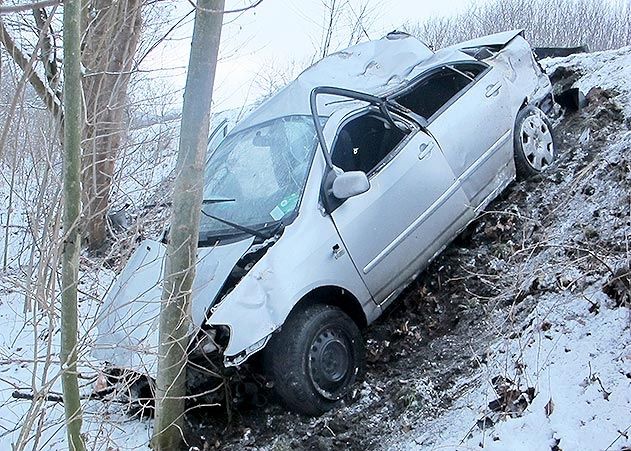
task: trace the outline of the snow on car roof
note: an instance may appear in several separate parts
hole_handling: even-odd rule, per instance
[[[309,97],[312,90],[318,86],[331,86],[353,90],[375,95],[384,93],[404,83],[420,64],[434,56],[434,52],[413,36],[400,32],[393,32],[381,39],[361,43],[330,55],[314,64],[301,73],[296,80],[286,86],[239,124],[235,130],[241,130],[281,116],[310,114]],[[322,114],[329,115],[332,110],[323,105]]]

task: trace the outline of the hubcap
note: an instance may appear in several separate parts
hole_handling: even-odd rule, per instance
[[[542,117],[542,113],[538,111],[528,117],[521,123],[520,137],[524,155],[531,166],[537,171],[541,171],[550,165],[554,158],[554,146],[551,132],[547,124]]]
[[[338,399],[344,394],[350,375],[350,367],[352,363],[352,358],[349,343],[345,336],[338,331],[333,329],[324,329],[317,335],[313,341],[309,351],[309,375],[314,386],[319,393],[327,399],[334,400]]]

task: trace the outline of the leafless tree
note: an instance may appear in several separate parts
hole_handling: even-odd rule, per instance
[[[186,370],[188,354],[190,300],[195,272],[203,182],[203,171],[209,127],[211,102],[223,19],[224,0],[199,0],[196,7],[194,28],[184,97],[175,184],[174,188],[163,293],[160,316],[158,373],[156,379],[156,416],[152,446],[159,451],[179,449],[183,439],[181,430],[185,408],[186,386]]]
[[[254,79],[253,83],[258,93],[258,97],[253,103],[259,103],[268,98],[290,82],[303,70],[329,54],[339,50],[372,38],[369,31],[372,29],[379,12],[378,5],[371,0],[367,0],[358,6],[354,6],[350,0],[321,0],[323,14],[320,25],[321,33],[311,37],[313,49],[310,55],[300,59],[294,59],[285,64],[279,64],[276,60],[262,66]]]
[[[82,10],[82,61],[84,68],[82,83],[86,106],[82,148],[82,180],[86,242],[92,250],[102,249],[107,237],[107,213],[109,209],[112,179],[116,161],[125,127],[125,108],[127,104],[127,91],[141,32],[141,22],[142,0],[133,0],[122,2],[111,0],[88,0]],[[53,29],[52,22],[56,6],[49,12],[43,8],[34,9],[31,23],[23,15],[13,22],[13,28],[23,28],[37,30],[37,43],[29,54],[28,45],[20,46],[12,36],[4,19],[0,18],[0,41],[14,61],[24,71],[24,76],[54,116],[62,122],[59,62],[55,37],[60,32]],[[43,66],[44,79],[35,70],[35,66],[40,60]]]
[[[534,46],[576,46],[586,44],[593,50],[602,50],[620,47],[631,44],[631,0],[558,0],[551,2],[544,0],[492,0],[484,3],[471,3],[462,13],[446,16],[435,16],[417,23],[409,23],[405,26],[406,30],[415,35],[434,48],[442,48],[468,39],[511,29],[521,28],[525,29],[527,37]]]
[[[111,0],[90,0],[84,10],[84,36],[82,54],[82,61],[85,68],[83,83],[86,106],[86,122],[83,132],[83,163],[82,176],[87,238],[89,247],[94,251],[103,247],[107,236],[107,215],[109,208],[110,193],[116,160],[125,128],[125,108],[127,104],[127,90],[141,29],[141,0],[130,0],[123,2]]]
[[[64,42],[63,46],[64,60],[65,95],[64,104],[65,120],[64,135],[64,246],[62,256],[61,346],[60,358],[62,367],[62,384],[68,442],[68,446],[71,451],[83,451],[85,447],[81,433],[82,417],[77,372],[77,344],[78,326],[77,295],[81,238],[78,230],[80,217],[81,205],[80,167],[82,120],[81,61],[80,57],[81,25],[81,0],[66,0],[64,7]]]

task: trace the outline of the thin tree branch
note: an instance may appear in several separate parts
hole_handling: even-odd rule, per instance
[[[24,73],[28,73],[28,80],[37,94],[54,116],[61,122],[62,116],[62,110],[59,100],[52,91],[48,88],[35,71],[32,70],[32,66],[24,53],[18,47],[15,42],[6,29],[1,18],[0,21],[0,43],[4,46],[11,57]]]
[[[257,0],[252,4],[246,7],[229,10],[218,10],[198,7],[192,0],[188,0],[191,5],[196,9],[203,12],[207,12],[213,14],[222,14],[237,13],[247,11],[255,8],[261,4],[264,0]]]
[[[23,64],[19,63],[14,54],[6,44],[14,44],[12,38],[7,32],[1,19],[0,20],[0,42],[5,44],[5,46],[11,55],[21,68],[23,72],[22,76],[17,86],[16,91],[8,111],[4,126],[0,135],[0,160],[2,160],[5,142],[9,132],[12,119],[14,113],[19,99],[22,95],[24,87],[28,81],[33,85],[33,78],[37,80],[43,87],[45,91],[50,93],[50,91],[43,83],[36,74],[34,70],[37,55],[45,41],[45,29],[50,25],[54,12],[44,22],[44,27],[41,31],[39,39],[30,58],[27,60],[15,46],[16,55],[22,56]],[[47,105],[56,117],[60,119],[54,109]],[[39,93],[38,88],[34,86],[35,90]],[[57,103],[57,108],[61,108]],[[6,267],[6,257],[4,262]]]
[[[62,0],[43,0],[41,1],[35,2],[17,5],[7,6],[0,6],[0,14],[6,14],[20,12],[28,11],[29,10],[43,8],[52,6],[56,6],[62,4]]]
[[[137,71],[140,65],[144,59],[164,41],[176,28],[194,12],[194,10],[190,10],[185,16],[180,19],[157,41],[141,56],[135,64],[132,71]]]

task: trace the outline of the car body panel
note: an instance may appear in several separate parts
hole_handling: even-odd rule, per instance
[[[491,65],[478,79],[474,80],[466,92],[430,123],[428,129],[438,141],[455,175],[459,180],[471,204],[477,207],[493,188],[493,180],[498,174],[498,168],[503,167],[512,159],[512,130],[514,119],[510,113],[508,87],[499,70]],[[458,124],[458,133],[454,133],[454,124]],[[481,122],[493,126],[481,126]]]
[[[310,181],[321,178],[325,164],[322,155],[318,152],[312,167],[298,218],[286,228],[283,234],[234,289],[222,302],[212,308],[208,324],[229,326],[231,332],[229,343],[224,352],[227,365],[239,365],[253,352],[263,346],[267,337],[280,327],[298,301],[313,290],[322,287],[336,287],[351,292],[362,306],[368,323],[378,317],[381,311],[374,303],[367,288],[350,259],[349,254],[340,238],[330,217],[324,213],[319,204],[319,184]],[[340,251],[334,252],[335,245],[340,246]]]
[[[537,64],[520,29],[462,43],[435,53],[413,37],[398,32],[380,40],[363,43],[332,55],[308,68],[294,81],[236,125],[228,136],[275,118],[294,115],[311,115],[310,96],[315,87],[330,86],[353,90],[383,99],[394,99],[435,69],[459,62],[486,64],[488,69],[432,118],[421,118],[398,108],[395,114],[413,130],[406,140],[394,149],[374,173],[369,173],[370,188],[366,192],[342,201],[328,212],[322,198],[325,177],[340,168],[331,168],[324,152],[332,147],[345,122],[368,109],[367,101],[344,99],[328,94],[318,96],[316,122],[323,123],[320,151],[315,152],[297,214],[231,290],[221,291],[231,270],[256,241],[252,236],[200,249],[190,316],[195,327],[229,327],[229,340],[222,353],[225,366],[237,366],[265,346],[271,334],[280,329],[294,308],[313,291],[329,286],[347,292],[363,313],[368,325],[471,220],[514,179],[513,126],[518,110],[526,103],[537,105],[550,96],[550,82]],[[116,365],[154,374],[157,353],[157,319],[160,304],[162,269],[166,248],[159,242],[142,243],[106,296],[99,320],[99,334],[94,356]],[[468,50],[487,46],[493,48],[482,57],[475,58]]]
[[[282,89],[236,126],[234,131],[242,130],[278,117],[293,115],[311,115],[309,96],[314,88],[320,86],[332,86],[351,89],[371,94],[380,94],[404,85],[414,75],[414,71],[422,62],[434,57],[434,53],[420,41],[404,33],[392,33],[385,38],[358,44],[330,55],[303,71],[297,79]],[[328,117],[339,105],[327,105],[328,98],[323,98],[319,106],[322,115]]]
[[[449,48],[465,49],[469,49],[481,47],[502,47],[509,43],[517,36],[523,35],[524,31],[523,29],[515,29],[476,38],[453,45]]]
[[[396,156],[370,178],[371,189],[367,192],[349,199],[331,214],[340,235],[376,302],[381,303],[407,279],[418,265],[416,261],[439,237],[441,231],[460,219],[465,212],[467,201],[466,196],[458,184],[439,146],[431,136],[417,128],[402,142]]]

